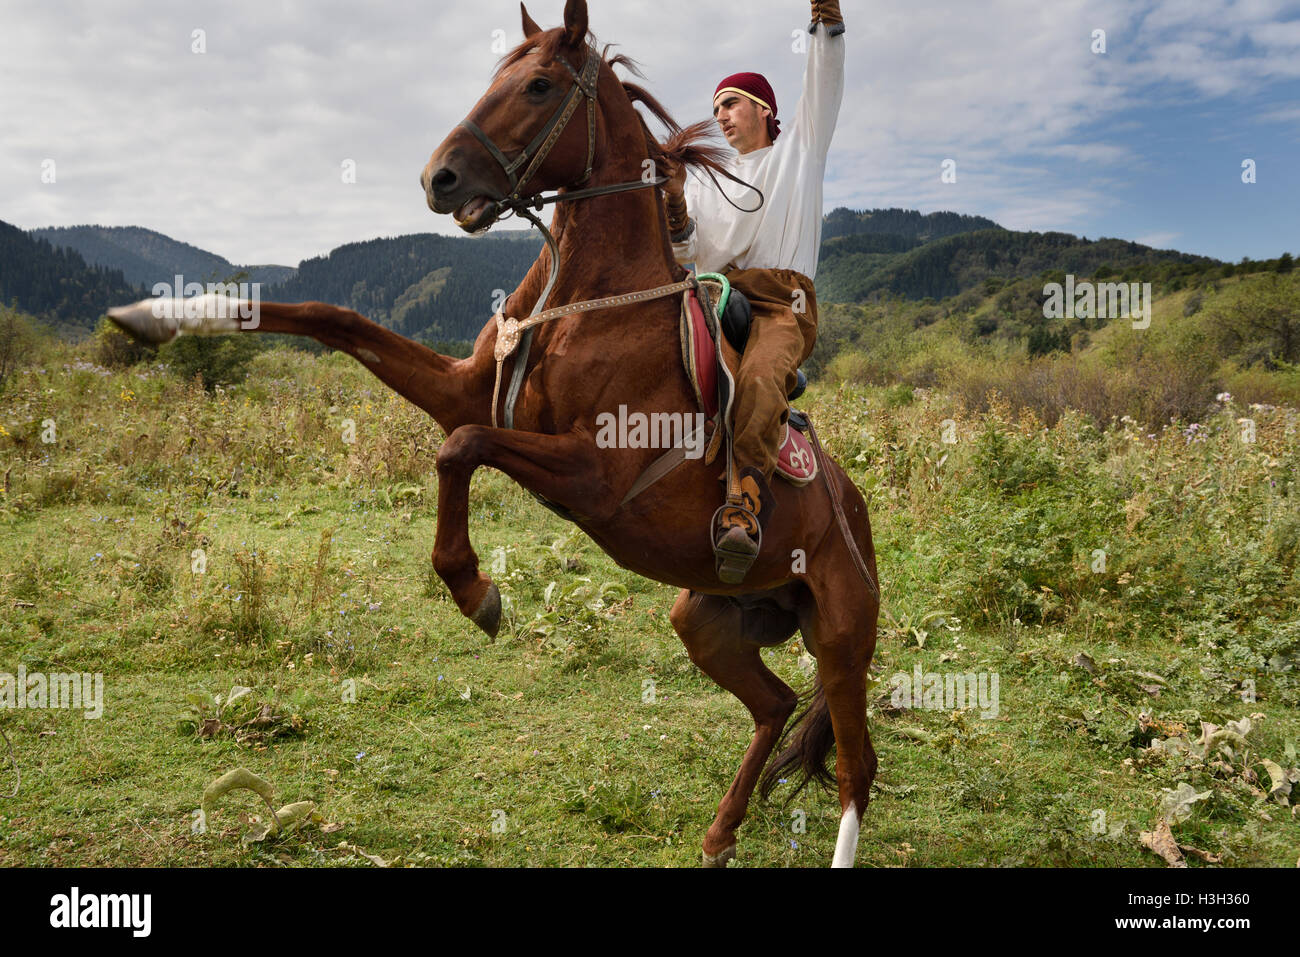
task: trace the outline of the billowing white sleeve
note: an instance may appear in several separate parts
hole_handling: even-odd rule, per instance
[[[830,37],[826,25],[820,23],[809,39],[809,50],[804,77],[801,98],[795,109],[791,133],[801,146],[824,161],[828,153],[839,112],[844,90],[845,35]]]

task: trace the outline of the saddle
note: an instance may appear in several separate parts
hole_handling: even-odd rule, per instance
[[[747,343],[752,323],[752,306],[740,290],[732,288],[724,276],[712,272],[698,275],[698,289],[689,289],[684,293],[680,327],[683,363],[701,411],[710,419],[720,418],[725,428],[714,430],[705,460],[712,463],[724,437],[733,434],[732,411],[739,360]],[[817,462],[804,431],[808,424],[801,414],[791,408],[778,453],[776,473],[793,485],[804,486],[817,476]],[[787,400],[793,402],[803,393],[808,381],[801,369],[797,371],[798,384]],[[719,336],[730,346],[730,350],[719,346]]]

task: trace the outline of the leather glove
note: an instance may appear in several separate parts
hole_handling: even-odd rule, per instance
[[[809,25],[808,32],[813,33],[817,23],[823,23],[826,27],[829,36],[837,36],[844,33],[845,27],[840,8],[839,0],[812,0],[812,20]]]
[[[683,195],[677,195],[669,194],[666,198],[666,206],[667,220],[670,234],[674,237],[681,236],[687,229],[690,224],[686,201]],[[680,238],[673,241],[684,241],[685,235]]]

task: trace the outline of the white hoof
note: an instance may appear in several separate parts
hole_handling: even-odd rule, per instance
[[[159,309],[155,315],[154,303],[163,300],[145,300],[131,305],[112,308],[107,311],[109,318],[131,336],[139,340],[152,344],[160,344],[168,342],[175,338],[179,331],[179,320],[162,315],[163,310]]]
[[[181,333],[201,335],[216,335],[237,332],[242,328],[256,328],[256,321],[250,323],[242,321],[246,316],[256,319],[256,303],[210,293],[186,299],[160,298],[145,300],[126,306],[109,309],[107,314],[117,324],[136,339],[155,344],[169,342]]]
[[[736,857],[736,844],[733,844],[723,850],[716,855],[711,855],[707,852],[703,852],[703,866],[707,868],[725,868],[730,861]]]

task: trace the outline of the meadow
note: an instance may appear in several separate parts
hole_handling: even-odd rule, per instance
[[[17,797],[0,801],[0,865],[224,866],[697,866],[701,841],[753,731],[747,712],[692,665],[666,619],[675,590],[632,576],[498,472],[480,471],[473,486],[471,536],[507,599],[507,623],[492,642],[460,615],[431,568],[439,429],[347,358],[278,348],[254,355],[241,385],[211,389],[155,359],[106,367],[88,346],[47,346],[0,394],[0,671],[103,673],[104,716],[94,721],[73,710],[0,709],[22,778]],[[985,391],[977,403],[936,387],[860,385],[826,376],[800,402],[870,501],[884,600],[869,717],[881,768],[862,829],[858,866],[1268,866],[1295,866],[1300,852],[1300,579],[1300,438],[1296,409],[1222,397],[1195,420],[1118,415],[1102,422],[1067,408],[1046,418]],[[734,866],[824,866],[830,862],[839,814],[833,795],[786,786],[751,805]],[[997,675],[997,712],[899,702],[891,681],[922,673]],[[267,835],[268,803],[249,790],[228,791],[200,818],[205,787],[234,768],[246,768],[274,788],[273,806],[314,802],[293,828]],[[796,689],[809,685],[812,663],[797,640],[764,653],[771,667]],[[13,789],[13,767],[0,756],[0,794]]]

